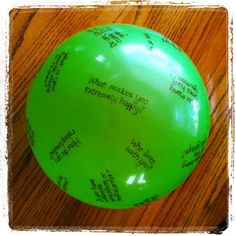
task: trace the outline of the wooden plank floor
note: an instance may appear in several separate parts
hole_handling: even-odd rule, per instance
[[[106,230],[158,232],[162,231],[175,232],[212,230],[223,221],[227,221],[228,211],[228,172],[227,168],[228,134],[230,111],[228,106],[227,49],[227,30],[228,20],[227,11],[223,8],[198,8],[170,6],[144,6],[110,5],[112,6],[82,7],[63,9],[13,9],[10,14],[10,70],[8,126],[9,173],[10,225],[13,229],[32,228],[64,228],[77,230],[84,229],[102,229]],[[114,210],[98,208],[87,205],[65,194],[47,178],[37,163],[32,153],[26,136],[25,117],[24,111],[26,98],[30,85],[41,65],[52,50],[67,37],[87,27],[111,22],[137,24],[156,30],[177,43],[191,58],[198,68],[203,78],[209,95],[211,107],[211,128],[210,135],[206,150],[198,166],[189,178],[176,190],[167,196],[147,205],[125,210]]]

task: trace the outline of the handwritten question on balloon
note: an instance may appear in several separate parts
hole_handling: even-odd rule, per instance
[[[128,112],[129,112],[134,115],[140,114],[141,113],[145,110],[146,106],[148,103],[148,99],[145,98],[123,87],[116,84],[112,84],[102,80],[98,77],[90,76],[84,90],[84,93],[91,95],[95,97],[104,101],[106,101],[113,105],[118,105],[122,107]]]

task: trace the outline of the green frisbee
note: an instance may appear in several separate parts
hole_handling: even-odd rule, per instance
[[[200,74],[188,56],[174,43],[159,33],[143,27],[125,24],[107,24],[86,29],[68,38],[53,51],[42,66],[34,79],[27,98],[26,111],[26,120],[29,141],[34,154],[38,162],[48,177],[66,193],[81,201],[95,206],[109,208],[129,208],[148,203],[169,193],[178,187],[189,176],[196,166],[202,155],[207,142],[210,126],[210,112],[208,96]]]

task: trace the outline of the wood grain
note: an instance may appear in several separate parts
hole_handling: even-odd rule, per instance
[[[197,8],[173,6],[121,5],[102,6],[81,7],[50,9],[13,9],[10,13],[10,66],[8,127],[9,173],[9,192],[10,226],[14,229],[33,228],[65,228],[74,230],[89,229],[100,229],[120,231],[170,232],[201,231],[208,231],[212,230],[223,221],[227,221],[228,213],[228,172],[227,168],[228,138],[228,130],[231,111],[228,106],[227,49],[227,11],[223,8]],[[114,210],[98,208],[85,204],[65,194],[47,178],[37,163],[32,153],[26,136],[25,117],[24,111],[26,98],[31,82],[42,64],[51,51],[67,37],[87,27],[111,22],[129,23],[148,27],[161,33],[175,42],[189,55],[198,68],[204,80],[210,100],[211,108],[211,128],[210,135],[206,150],[198,166],[189,178],[175,191],[163,198],[147,205],[125,210]]]

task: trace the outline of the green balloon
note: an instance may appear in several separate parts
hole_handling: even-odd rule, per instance
[[[108,208],[129,208],[148,203],[169,193],[178,187],[190,174],[196,166],[202,155],[207,142],[210,126],[210,113],[208,96],[204,84],[198,71],[187,55],[174,43],[162,35],[147,28],[126,24],[107,24],[86,29],[68,38],[50,54],[34,79],[27,98],[26,111],[26,120],[29,140],[35,157],[47,176],[65,192],[73,197],[91,205]]]

